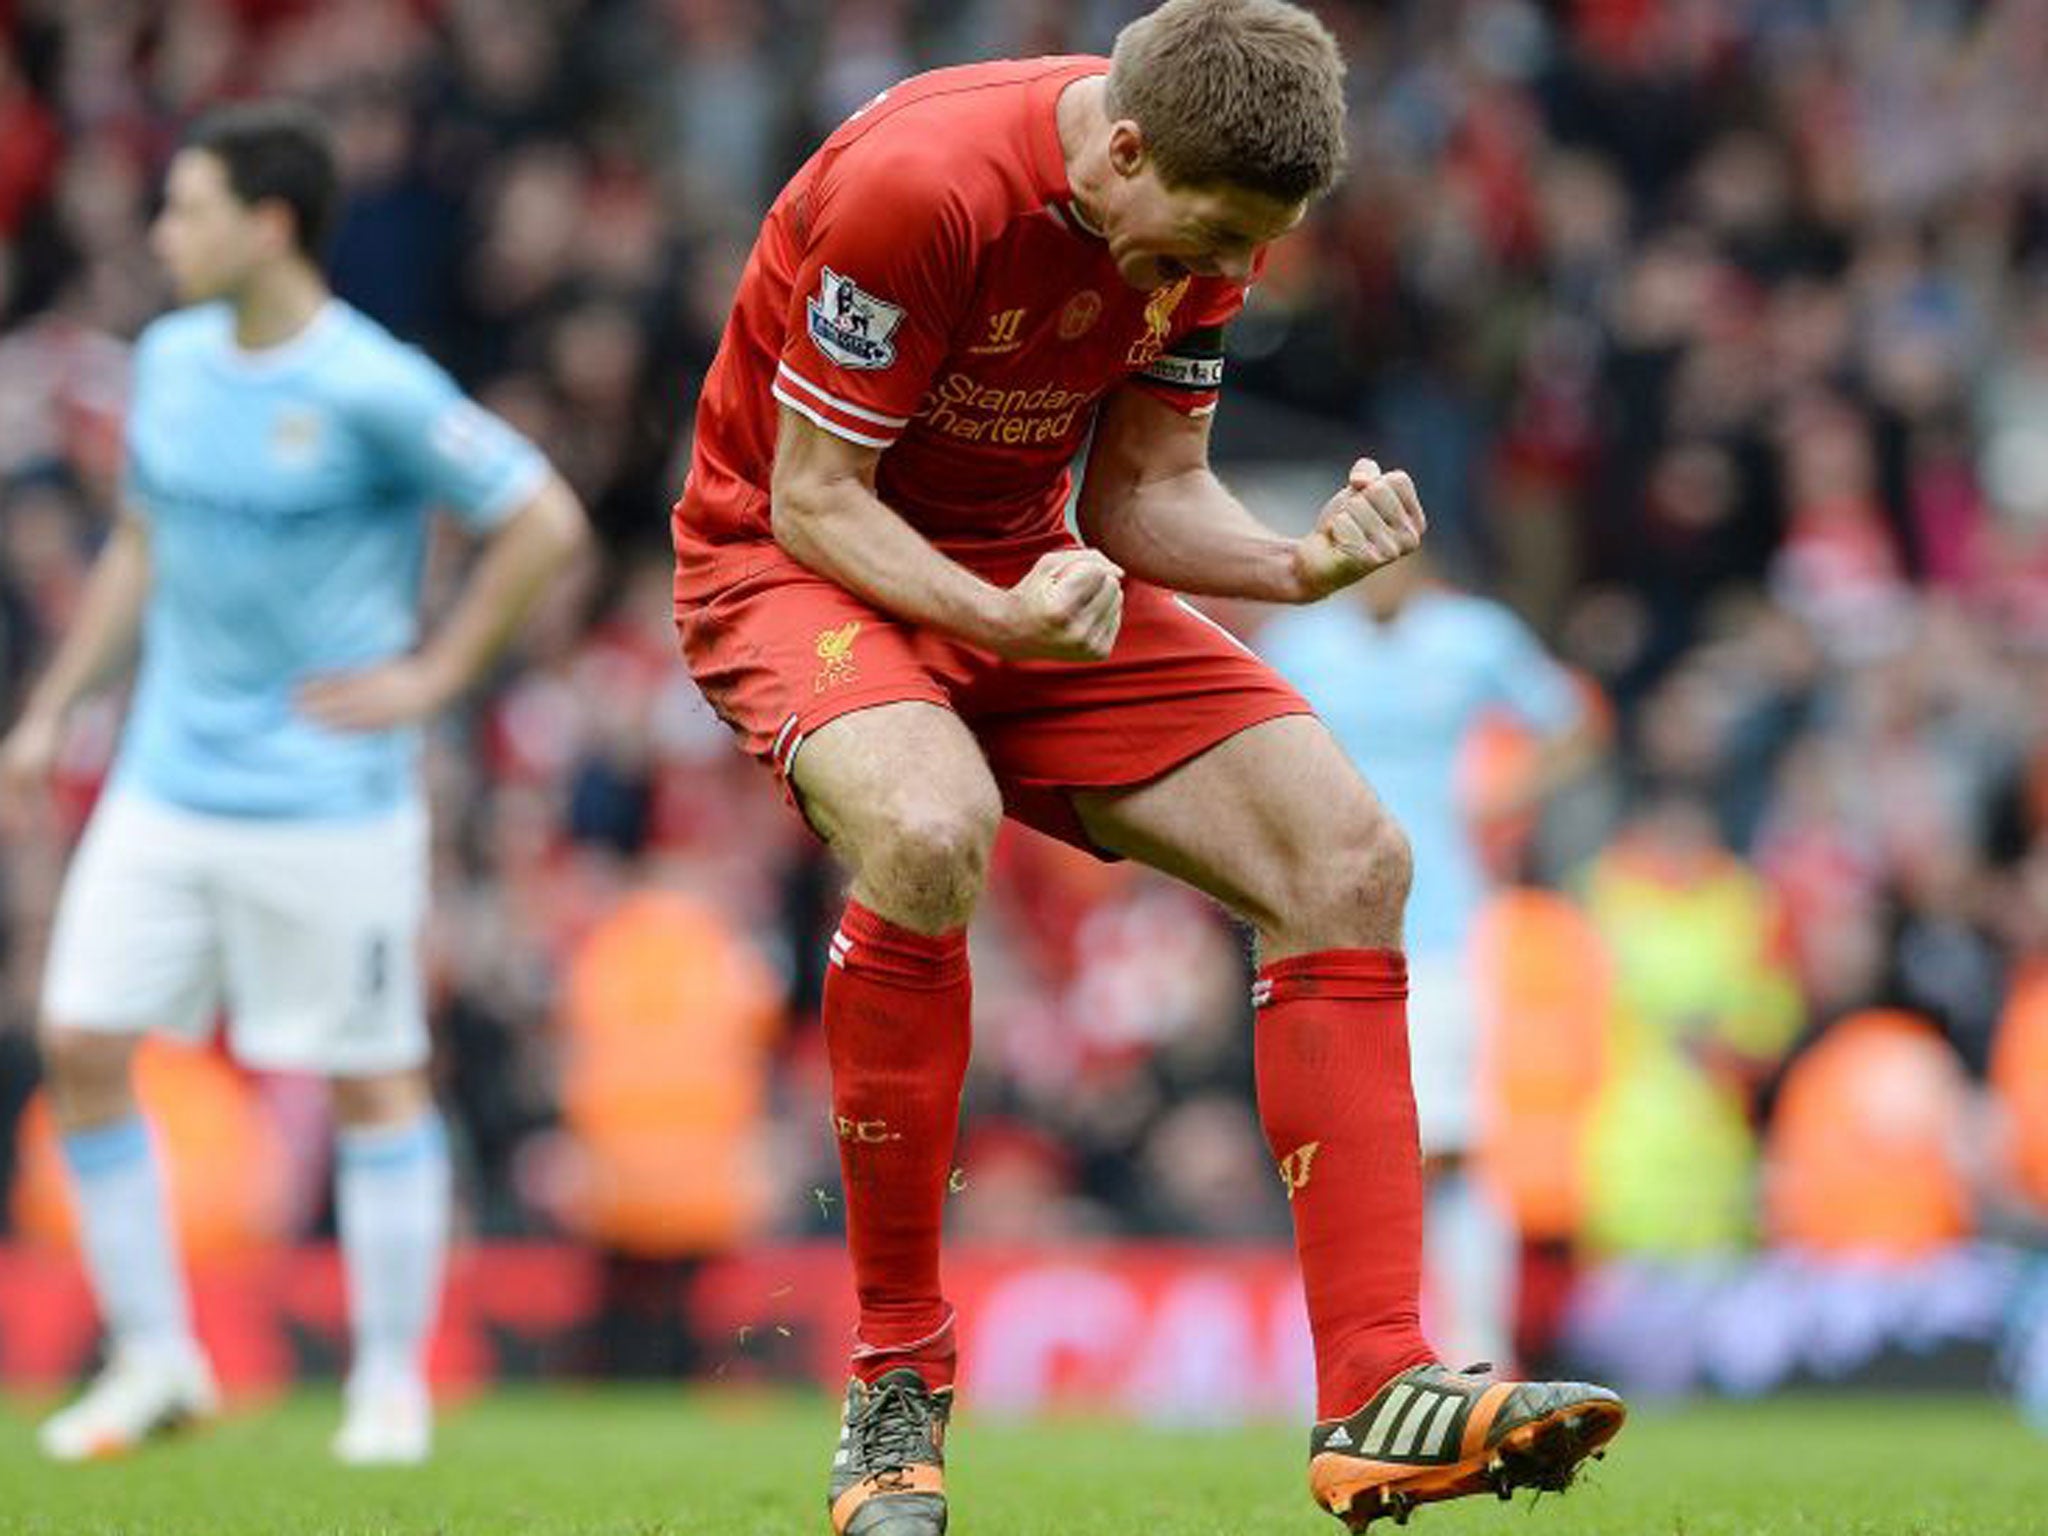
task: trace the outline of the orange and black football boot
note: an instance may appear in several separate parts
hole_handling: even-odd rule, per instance
[[[847,1387],[840,1442],[833,1461],[827,1496],[834,1536],[942,1536],[948,1526],[943,1474],[945,1437],[953,1400],[952,1387],[928,1388],[916,1369],[891,1370],[867,1385],[855,1377]]]
[[[1601,1386],[1572,1382],[1520,1382],[1495,1379],[1485,1365],[1457,1372],[1432,1362],[1397,1374],[1353,1415],[1316,1424],[1310,1435],[1310,1484],[1316,1501],[1356,1533],[1384,1515],[1403,1525],[1418,1505],[1488,1491],[1506,1501],[1518,1487],[1560,1491],[1570,1485],[1585,1458],[1598,1456],[1621,1427],[1627,1410],[1617,1394]]]

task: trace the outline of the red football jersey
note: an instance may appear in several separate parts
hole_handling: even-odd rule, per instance
[[[1129,380],[1190,415],[1214,409],[1222,367],[1219,327],[1243,307],[1244,286],[1228,279],[1187,277],[1148,294],[1123,283],[1103,241],[1080,220],[1065,170],[1054,105],[1069,82],[1108,70],[1102,57],[1071,57],[971,65],[918,76],[884,92],[837,129],[776,199],[753,250],[699,405],[690,475],[673,517],[680,587],[704,594],[759,563],[761,542],[770,541],[769,488],[780,402],[842,438],[878,448],[881,499],[950,555],[980,565],[1057,534],[1069,491],[1069,470],[1104,394]]]

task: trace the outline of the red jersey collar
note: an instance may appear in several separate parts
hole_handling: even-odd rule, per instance
[[[1029,95],[1033,168],[1039,191],[1047,203],[1065,213],[1073,197],[1058,129],[1056,104],[1063,89],[1076,80],[1108,73],[1109,59],[1100,56],[1080,55],[1046,59],[1047,71],[1032,83]]]

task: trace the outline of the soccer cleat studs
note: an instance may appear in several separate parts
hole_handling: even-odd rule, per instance
[[[1353,1415],[1317,1425],[1311,1435],[1310,1481],[1316,1501],[1357,1533],[1384,1515],[1403,1526],[1421,1504],[1489,1492],[1506,1502],[1519,1487],[1558,1492],[1570,1486],[1582,1462],[1597,1455],[1623,1424],[1626,1409],[1612,1391],[1586,1383],[1498,1381],[1480,1372],[1452,1372],[1434,1363],[1400,1373]]]

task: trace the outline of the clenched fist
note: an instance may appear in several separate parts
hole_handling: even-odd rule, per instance
[[[1026,576],[1009,590],[1009,621],[991,646],[1001,654],[1017,659],[1100,660],[1110,655],[1120,626],[1122,606],[1122,568],[1094,549],[1055,550],[1041,557]]]
[[[1295,566],[1304,599],[1315,601],[1418,549],[1427,521],[1410,477],[1403,471],[1382,472],[1375,461],[1362,459],[1353,464],[1346,487],[1324,504],[1314,529],[1296,544]]]

